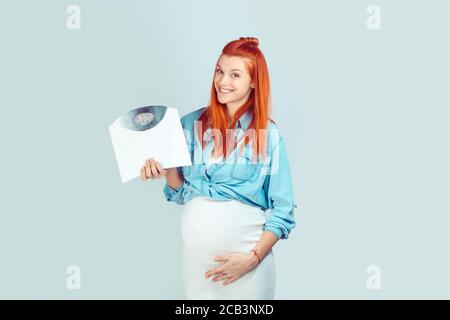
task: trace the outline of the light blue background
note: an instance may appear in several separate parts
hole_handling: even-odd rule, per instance
[[[300,206],[296,211],[297,225],[289,239],[275,244],[277,276],[276,299],[347,298],[373,299],[388,298],[449,298],[449,173],[448,128],[449,110],[449,5],[447,1],[203,1],[2,1],[0,16],[1,195],[0,208],[0,298],[33,298],[90,299],[95,298],[182,299],[181,242],[179,231],[180,206],[165,201],[162,194],[163,180],[121,184],[107,127],[119,116],[131,108],[153,104],[177,107],[182,115],[208,104],[214,65],[225,43],[243,36],[257,36],[270,68],[274,117],[285,138],[291,165],[296,200]],[[66,268],[72,264],[81,266],[81,291],[68,291]],[[66,29],[67,7],[72,3],[81,7],[81,30]],[[373,263],[381,268],[381,290],[368,290],[366,268]],[[381,7],[381,30],[368,30],[366,8],[373,4]]]

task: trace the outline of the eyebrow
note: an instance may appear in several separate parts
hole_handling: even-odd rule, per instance
[[[232,69],[229,71],[237,71],[242,72],[240,69]],[[217,65],[218,67],[222,69],[223,69],[218,63]]]

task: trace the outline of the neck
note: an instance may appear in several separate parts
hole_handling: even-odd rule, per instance
[[[239,108],[240,106],[236,104],[227,104],[227,110],[229,118],[232,119],[234,115]]]

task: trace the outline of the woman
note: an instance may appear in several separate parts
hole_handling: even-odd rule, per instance
[[[184,205],[181,216],[181,231],[183,243],[183,276],[186,299],[273,299],[275,286],[275,268],[273,247],[279,239],[287,239],[291,230],[295,227],[293,193],[289,166],[284,140],[280,135],[274,122],[269,117],[269,76],[265,59],[259,48],[258,38],[241,38],[225,45],[218,60],[213,81],[209,106],[194,111],[181,118],[193,165],[188,167],[171,168],[166,170],[154,159],[148,159],[140,171],[143,180],[165,176],[167,180],[163,190],[166,199]],[[265,215],[266,209],[271,209],[270,217]]]

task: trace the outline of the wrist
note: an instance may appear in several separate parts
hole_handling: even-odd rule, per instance
[[[253,259],[252,258],[253,262],[253,263],[257,265],[261,263],[261,259],[260,254],[255,250],[257,249],[252,249],[250,253],[252,255]]]
[[[251,267],[253,268],[257,266],[259,264],[259,260],[258,259],[254,254],[255,253],[251,252],[249,253],[248,254],[248,255]]]
[[[165,177],[166,177],[167,183],[171,188],[177,190],[182,186],[184,181],[184,178],[181,174],[181,177],[178,173],[177,168],[168,168]]]

